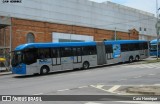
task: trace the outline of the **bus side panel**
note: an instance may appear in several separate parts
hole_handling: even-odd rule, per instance
[[[89,55],[90,66],[93,67],[97,66],[97,55]]]
[[[73,68],[73,56],[69,57],[61,57],[62,70],[72,70]]]
[[[149,57],[149,50],[146,49],[144,50],[139,51],[142,53],[140,53],[141,55],[141,59],[144,59]]]
[[[107,59],[107,64],[113,64],[121,62],[122,58],[121,60],[121,57],[117,58],[111,59]],[[107,55],[107,54],[106,53],[106,55]]]
[[[89,62],[90,66],[90,67],[94,67],[97,66],[97,55],[85,55],[83,56],[82,57],[82,66],[80,67],[82,67],[84,62],[87,61]]]
[[[50,71],[52,71],[53,67],[52,66],[52,59],[39,59],[37,62],[38,67],[37,68],[36,73],[39,73],[40,75],[40,71],[42,67],[43,66],[48,66]]]
[[[39,73],[38,64],[36,63],[30,65],[26,65],[26,66],[27,71],[26,69],[26,75],[31,75],[35,73]]]
[[[80,68],[82,67],[82,63],[74,63],[73,65],[73,69]]]
[[[140,56],[140,52],[138,51],[129,51],[125,52],[122,52],[121,55],[122,59],[121,57],[123,63],[124,62],[129,61],[129,58],[130,56],[134,58],[132,59],[135,60],[135,58],[137,55]]]
[[[61,59],[59,58],[52,58],[52,67],[51,71],[53,72],[60,71],[62,70]]]
[[[26,73],[27,68],[26,70],[26,65],[22,63],[22,64],[19,65],[15,67],[12,67],[12,72],[13,74],[17,74],[26,75],[27,71]]]

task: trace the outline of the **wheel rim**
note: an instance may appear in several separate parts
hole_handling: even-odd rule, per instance
[[[47,73],[47,69],[45,67],[43,70],[44,75],[45,74]]]
[[[48,68],[46,67],[42,67],[41,70],[41,74],[47,74],[48,72]]]
[[[131,58],[128,60],[131,62],[134,60]]]
[[[88,69],[89,65],[86,61],[83,66],[85,68],[83,69]]]
[[[136,58],[136,61],[140,60],[139,59],[138,55]]]

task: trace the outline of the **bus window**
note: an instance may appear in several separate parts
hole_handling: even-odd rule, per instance
[[[85,48],[84,46],[82,50],[83,54],[84,55],[93,55],[97,54],[96,47],[94,46],[86,46]]]
[[[106,53],[107,59],[113,59],[113,49],[112,45],[106,45]]]
[[[106,53],[113,53],[113,49],[112,45],[106,45]]]
[[[81,56],[82,55],[81,51],[82,51],[81,47],[74,47],[73,49],[72,47],[73,56]]]
[[[125,52],[129,50],[128,45],[129,44],[121,44],[121,52]]]
[[[70,47],[63,47],[65,48],[61,48],[61,57],[66,57],[73,56],[72,51]]]
[[[136,49],[136,44],[130,43],[132,44],[128,44],[128,50],[131,51],[135,51]]]
[[[28,49],[24,51],[24,59],[23,59],[25,64],[29,65],[36,62],[37,60],[37,49]]]
[[[148,49],[148,43],[146,42],[144,43],[140,43],[139,46],[140,46],[140,50]]]
[[[55,48],[51,49],[51,57],[54,58],[59,58],[60,56],[60,49],[58,48]]]
[[[51,56],[50,49],[48,48],[45,49],[41,48],[43,49],[38,49],[38,59],[51,58]]]
[[[20,51],[15,51],[13,52],[12,53],[12,63],[11,61],[12,66],[16,66],[20,64],[24,61],[23,58],[23,53]]]
[[[148,49],[148,43],[146,42],[144,43],[143,44],[144,49]]]

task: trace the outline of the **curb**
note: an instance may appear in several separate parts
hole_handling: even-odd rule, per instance
[[[132,94],[130,93],[134,94],[132,93],[137,94],[151,95],[159,95],[160,93],[160,88],[155,86],[145,86],[143,87],[129,87],[125,89],[126,92]]]
[[[9,75],[13,73],[11,72],[0,72],[0,76],[5,75]]]

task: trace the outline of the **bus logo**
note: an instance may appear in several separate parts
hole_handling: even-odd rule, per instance
[[[2,101],[11,101],[11,96],[2,96]]]

